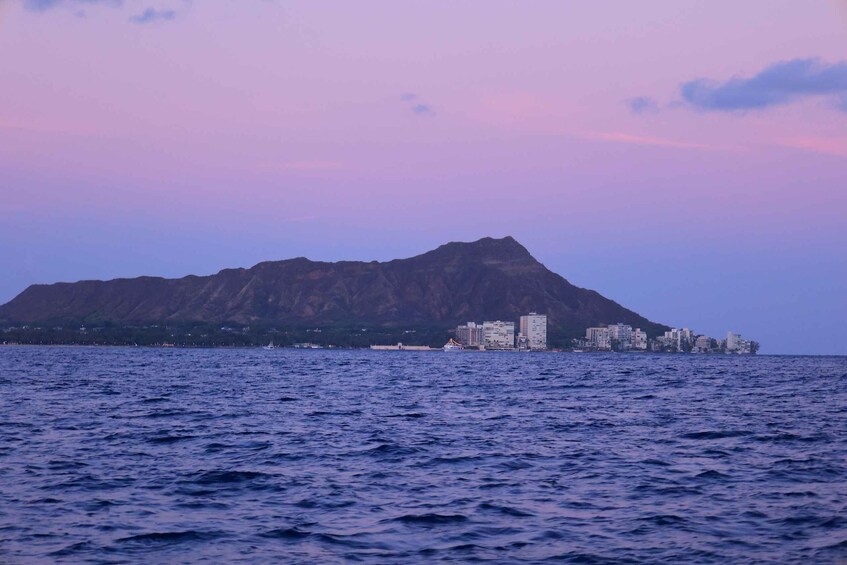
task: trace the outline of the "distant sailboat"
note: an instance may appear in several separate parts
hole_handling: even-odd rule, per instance
[[[272,340],[267,346],[264,346],[264,349],[267,350],[271,350],[275,349],[275,346]]]

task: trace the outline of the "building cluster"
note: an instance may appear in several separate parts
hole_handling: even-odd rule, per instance
[[[649,345],[647,334],[639,328],[634,329],[628,325],[620,323],[603,327],[591,327],[586,330],[586,339],[577,341],[576,345],[580,348],[603,351],[616,351],[637,350],[646,351]]]
[[[721,341],[721,348],[725,351],[730,353],[749,354],[755,354],[759,348],[759,343],[755,341],[743,339],[741,335],[728,332],[726,339]]]
[[[517,336],[515,332],[515,323],[506,321],[486,321],[481,323],[469,322],[456,328],[456,340],[466,348],[477,348],[487,350],[509,350],[538,351],[547,349],[547,315],[532,312],[527,315],[520,317]]]
[[[729,331],[725,339],[720,340],[701,334],[696,334],[687,328],[682,329],[673,329],[664,333],[664,335],[655,339],[652,344],[652,350],[662,352],[720,353],[735,354],[756,354],[759,348],[758,342],[751,340],[743,339],[741,335]]]
[[[668,330],[661,336],[651,339],[640,329],[619,323],[602,327],[592,327],[587,329],[585,338],[574,340],[574,347],[582,349],[596,351],[640,351],[708,353],[755,354],[760,346],[756,341],[743,339],[741,335],[729,331],[725,340],[718,340],[695,332],[687,328]]]

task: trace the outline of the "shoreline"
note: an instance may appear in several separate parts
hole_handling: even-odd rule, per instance
[[[794,354],[788,353],[746,354],[668,352],[646,351],[576,351],[564,349],[554,349],[542,351],[499,350],[465,350],[457,353],[464,354],[468,353],[477,354],[506,353],[559,354],[563,353],[585,355],[639,355],[671,356],[732,358],[745,357],[781,356],[792,357],[847,357],[847,354]],[[51,348],[112,348],[164,350],[263,350],[264,346],[248,345],[140,345],[118,344],[75,344],[71,343],[57,344],[11,343],[0,343],[0,349],[5,348],[23,347],[32,348],[36,347]],[[378,353],[445,353],[441,348],[419,349],[374,349],[370,347],[355,347],[329,346],[317,348],[310,348],[283,346],[278,346],[271,350],[300,351],[366,351]]]

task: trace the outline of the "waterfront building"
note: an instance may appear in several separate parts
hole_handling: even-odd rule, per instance
[[[586,341],[591,344],[590,347],[600,350],[607,350],[611,349],[611,344],[610,331],[608,327],[591,327],[586,330]]]
[[[457,340],[463,345],[467,347],[478,347],[484,345],[483,327],[473,322],[469,322],[465,325],[461,325],[456,328],[456,332]]]
[[[736,334],[730,331],[727,334],[725,349],[732,352],[739,351],[742,347],[742,337],[740,334]]]
[[[759,348],[759,343],[752,340],[743,339],[741,335],[732,332],[728,332],[726,340],[723,341],[723,347],[727,353],[750,354],[755,354]]]
[[[528,338],[522,333],[518,333],[516,340],[516,349],[519,351],[530,351],[531,349]]]
[[[663,338],[656,339],[661,345],[663,349],[671,349],[675,351],[679,351],[679,346],[680,338],[678,329],[674,329],[664,332]]]
[[[514,322],[507,322],[499,321],[486,321],[482,323],[483,339],[484,345],[486,349],[513,349],[515,345],[515,326]]]
[[[676,341],[674,338],[666,336],[660,336],[652,341],[652,351],[659,352],[676,351]]]
[[[543,314],[539,314],[531,312],[527,315],[520,317],[520,334],[525,337],[528,342],[529,349],[534,350],[543,350],[547,349],[547,316]]]
[[[618,324],[608,326],[610,338],[613,347],[624,350],[631,348],[632,336],[632,327],[619,322]]]
[[[637,350],[646,351],[648,347],[648,340],[647,333],[637,328],[632,332],[631,345],[631,349]]]
[[[751,340],[742,339],[737,353],[744,354],[755,354],[758,350],[758,344]]]
[[[693,351],[698,352],[709,352],[711,349],[711,344],[712,340],[708,336],[702,335],[697,337],[694,343]]]
[[[664,333],[664,341],[665,347],[680,352],[690,350],[694,343],[695,336],[693,331],[687,328],[677,329],[675,328]]]

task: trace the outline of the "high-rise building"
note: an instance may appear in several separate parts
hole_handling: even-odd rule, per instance
[[[602,350],[609,350],[611,347],[610,331],[608,327],[594,327],[586,329],[586,339],[590,347]]]
[[[631,347],[632,337],[632,327],[621,323],[608,326],[610,334],[610,339],[614,347],[621,349],[628,349]]]
[[[648,346],[648,338],[646,333],[638,328],[636,328],[632,333],[631,344],[631,348],[637,350],[647,350]]]
[[[471,347],[478,347],[484,344],[483,335],[483,327],[473,322],[469,322],[465,325],[461,325],[456,328],[457,341],[466,346]]]
[[[486,349],[513,349],[515,346],[515,326],[514,322],[505,322],[499,321],[486,321],[482,323],[483,339]]]
[[[543,314],[539,314],[531,312],[527,315],[520,317],[520,334],[526,337],[529,349],[534,350],[545,350],[547,347],[547,316]]]
[[[707,352],[711,350],[711,338],[705,335],[701,335],[696,338],[693,349],[696,352]]]
[[[686,351],[694,344],[695,336],[694,332],[688,328],[678,329],[675,328],[664,333],[665,342],[669,343],[671,348],[676,351]]]
[[[727,351],[738,351],[742,349],[743,342],[741,334],[736,334],[731,331],[727,333],[726,343],[726,347],[725,345]]]

